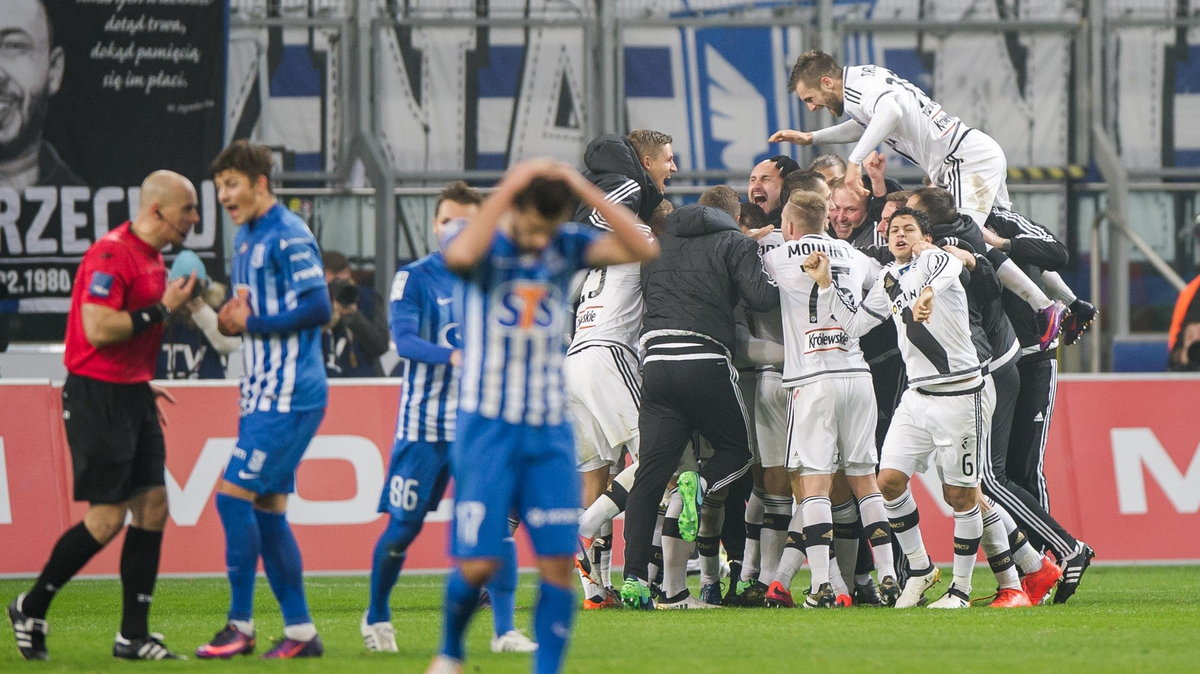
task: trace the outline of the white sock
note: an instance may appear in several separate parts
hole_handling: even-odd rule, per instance
[[[996,270],[1003,286],[1020,297],[1036,310],[1044,309],[1053,303],[1050,298],[1009,258]]]
[[[981,543],[985,555],[1001,589],[1020,589],[1020,582],[1012,556],[1009,550],[1008,537],[998,511],[993,509],[982,516],[983,529]]]
[[[764,508],[763,497],[766,493],[755,487],[747,502],[745,518],[747,533],[746,547],[742,562],[741,581],[748,582],[755,579],[759,574],[760,566],[760,540]]]
[[[909,562],[910,569],[917,572],[930,568],[931,563],[924,545],[919,526],[919,513],[912,498],[911,492],[907,489],[900,497],[893,501],[889,501],[885,499],[884,503],[890,524],[899,544]]]
[[[255,631],[253,620],[234,620],[230,619],[228,623],[232,626],[239,632],[248,636],[255,636]]]
[[[954,512],[954,538],[953,583],[959,590],[969,596],[972,583],[972,576],[978,550],[983,531],[983,525],[979,507],[978,504],[968,511]]]
[[[695,548],[695,543],[686,541],[678,536],[678,517],[683,508],[679,494],[675,491],[672,495],[667,509],[661,543],[663,550],[663,573],[662,592],[667,597],[673,597],[686,590],[686,568],[687,562]]]
[[[697,537],[697,548],[700,554],[700,572],[702,584],[720,583],[720,535],[723,525],[725,513],[725,502],[724,497],[718,497],[706,496],[703,501],[700,513]]]
[[[843,583],[848,586],[855,581],[853,577],[857,566],[857,559],[860,542],[860,535],[848,536],[838,536],[839,530],[845,527],[852,530],[859,521],[855,500],[851,500],[832,506],[832,522],[834,526],[834,532],[832,544],[833,554],[842,572]]]
[[[859,501],[859,509],[861,522],[865,532],[868,532],[868,539],[871,549],[878,580],[881,581],[888,576],[895,577],[894,556],[891,541],[890,526],[887,521],[887,515],[882,496],[878,493],[869,494]]]
[[[763,512],[759,546],[760,562],[759,581],[769,585],[776,577],[776,571],[788,534],[787,527],[792,515],[792,496],[785,495],[766,494],[763,498]]]
[[[612,585],[611,572],[612,545],[613,543],[613,527],[611,520],[601,527],[600,538],[604,540],[604,547],[598,550],[598,559],[594,560],[598,568],[598,575],[601,582],[606,587]]]
[[[593,539],[602,535],[602,531],[606,524],[611,532],[611,522],[621,511],[607,494],[603,494],[586,509],[580,518],[579,535],[585,538]]]
[[[831,570],[830,549],[833,542],[833,519],[829,497],[807,497],[801,502],[800,507],[803,513],[805,546],[812,575],[811,585],[814,592],[824,583],[831,583]]]
[[[985,502],[998,514],[1004,527],[1013,558],[1021,572],[1027,574],[1040,570],[1042,563],[1042,556],[1033,548],[1024,532],[1019,529],[1015,521],[1007,511],[996,504],[988,497]]]
[[[775,573],[775,581],[781,583],[785,589],[789,589],[795,576],[804,562],[805,554],[803,543],[803,517],[801,508],[795,508],[789,526],[788,538]]]
[[[1078,298],[1072,290],[1066,283],[1058,272],[1042,270],[1040,277],[1048,295],[1069,305],[1075,302]]]
[[[317,636],[317,631],[315,625],[310,622],[291,625],[284,626],[284,634],[286,638],[303,642],[310,641]]]

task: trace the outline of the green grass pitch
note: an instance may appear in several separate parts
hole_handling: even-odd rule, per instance
[[[896,610],[860,608],[823,611],[746,609],[666,612],[592,611],[580,613],[565,671],[582,673],[723,672],[902,671],[1075,672],[1200,671],[1200,567],[1092,567],[1070,604],[1008,611],[975,607],[965,611]],[[441,576],[403,576],[392,601],[401,654],[365,653],[357,628],[367,599],[366,577],[309,577],[306,586],[327,651],[320,660],[269,663],[256,659],[281,631],[279,614],[264,579],[260,579],[256,606],[260,641],[257,655],[230,661],[127,663],[110,658],[111,643],[119,621],[120,587],[116,580],[76,580],[63,590],[50,612],[49,663],[25,663],[19,657],[6,620],[0,638],[0,670],[7,672],[116,672],[249,670],[347,672],[369,671],[420,672],[428,662],[440,634]],[[221,627],[228,594],[223,578],[160,580],[151,617],[152,629],[163,632],[170,648],[189,653]],[[529,656],[489,652],[491,613],[487,609],[478,613],[470,631],[468,672],[522,672],[530,670]],[[533,576],[523,575],[518,596],[517,626],[530,633],[531,605],[536,586]],[[28,586],[28,580],[0,580],[0,595],[5,603]],[[976,597],[995,586],[985,569],[976,572]],[[807,581],[802,573],[794,584],[798,592]]]

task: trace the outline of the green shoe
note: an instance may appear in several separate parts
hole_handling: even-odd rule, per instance
[[[644,584],[635,578],[626,578],[619,592],[621,599],[628,608],[635,609],[653,609],[654,605],[651,599],[649,588]]]
[[[677,480],[677,489],[682,501],[682,510],[678,519],[681,538],[685,541],[694,542],[698,534],[699,516],[703,496],[701,492],[699,475],[693,471],[687,471],[680,474]]]

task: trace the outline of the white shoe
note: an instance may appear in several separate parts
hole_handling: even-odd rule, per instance
[[[366,613],[364,613],[360,625],[360,632],[362,636],[364,645],[368,651],[377,652],[399,652],[395,637],[395,630],[391,622],[368,623]]]
[[[686,597],[678,601],[672,602],[659,601],[655,603],[655,608],[661,610],[707,609],[717,609],[724,608],[720,605],[711,604],[701,601],[689,593]]]
[[[518,630],[513,629],[502,635],[492,638],[490,646],[492,652],[497,653],[507,652],[528,653],[536,651],[538,647],[538,644]]]
[[[962,609],[970,607],[969,593],[961,591],[958,587],[952,584],[945,594],[937,600],[929,604],[927,608],[934,609]]]
[[[448,656],[439,654],[435,656],[425,671],[425,674],[460,674],[464,671],[462,662]]]
[[[932,572],[919,576],[910,575],[896,603],[894,608],[910,608],[918,606],[923,598],[925,592],[934,586],[940,579],[940,570],[934,566]]]

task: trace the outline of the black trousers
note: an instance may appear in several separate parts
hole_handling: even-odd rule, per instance
[[[1008,461],[1007,472],[1013,481],[1035,496],[1042,507],[1049,513],[1050,508],[1043,461],[1050,422],[1053,411],[1057,382],[1057,363],[1054,358],[1038,354],[1021,358],[1017,365],[1021,380],[1021,388],[1014,414]]]
[[[737,384],[737,374],[720,346],[702,338],[670,336],[652,339],[648,344],[643,369],[642,402],[639,418],[640,440],[639,465],[627,503],[625,527],[626,556],[625,575],[646,580],[658,505],[693,432],[699,432],[713,448],[713,455],[700,470],[710,493],[725,488],[747,472],[751,457],[749,449],[749,429],[744,405]]]
[[[1020,484],[1010,478],[1008,473],[1010,450],[1018,448],[1013,444],[1011,433],[1023,388],[1018,365],[1011,364],[991,374],[996,390],[996,404],[992,419],[990,442],[982,449],[989,452],[988,460],[981,460],[981,482],[984,493],[1011,514],[1017,524],[1026,532],[1034,546],[1040,549],[1051,548],[1059,560],[1072,555],[1077,545],[1076,539],[1044,509],[1038,499]]]

